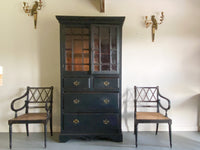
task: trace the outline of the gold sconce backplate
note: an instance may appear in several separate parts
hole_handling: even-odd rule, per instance
[[[37,24],[37,18],[38,10],[41,10],[43,5],[42,6],[42,1],[40,0],[39,1],[35,1],[33,5],[31,6],[30,7],[29,3],[25,2],[23,2],[23,8],[24,12],[28,14],[28,16],[33,16],[34,18],[34,27],[36,30]]]
[[[151,20],[148,20],[148,16],[145,16],[145,25],[147,29],[151,24],[152,28],[152,42],[154,42],[155,36],[155,30],[157,30],[158,26],[159,25],[163,23],[164,17],[164,12],[161,12],[160,21],[161,22],[157,22],[155,15],[153,15],[151,16]]]

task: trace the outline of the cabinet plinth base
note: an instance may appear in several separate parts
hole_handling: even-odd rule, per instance
[[[111,134],[113,133],[107,134],[72,134],[64,133],[60,133],[59,138],[59,142],[62,143],[66,142],[71,139],[75,139],[90,140],[98,139],[103,140],[108,140],[116,142],[122,142],[122,133],[117,133]]]

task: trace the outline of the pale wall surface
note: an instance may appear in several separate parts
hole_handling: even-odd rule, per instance
[[[0,9],[0,66],[3,66],[3,86],[0,87],[0,132],[8,132],[7,120],[15,115],[10,108],[10,104],[11,100],[22,94],[26,86],[54,86],[54,106],[53,110],[54,122],[54,131],[59,131],[60,113],[60,72],[59,65],[60,61],[59,46],[59,24],[54,16],[59,15],[88,16],[126,16],[123,28],[123,50],[122,54],[123,72],[122,88],[123,102],[122,110],[123,114],[122,125],[124,131],[133,131],[133,100],[130,95],[130,90],[134,85],[143,86],[154,86],[159,85],[161,93],[171,99],[172,108],[169,114],[173,121],[172,129],[176,131],[185,130],[197,130],[198,118],[198,106],[200,87],[200,16],[200,0],[106,0],[106,13],[101,13],[98,11],[97,0],[45,0],[43,9],[39,13],[39,17],[37,31],[33,27],[33,18],[24,13],[22,9],[22,0],[15,1],[13,0],[6,0],[1,2]],[[165,18],[164,23],[157,28],[156,35],[155,43],[151,43],[151,30],[144,27],[144,16],[153,14],[157,14],[164,10]],[[18,132],[25,131],[25,126],[15,125],[13,130]],[[139,130],[153,130],[155,126],[140,126]],[[31,132],[41,131],[42,128],[35,126],[31,126]],[[166,130],[168,126],[161,126],[161,130]]]

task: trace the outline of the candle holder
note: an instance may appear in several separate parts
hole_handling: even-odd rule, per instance
[[[42,6],[42,1],[40,0],[39,1],[35,1],[35,2],[32,7],[28,4],[30,3],[24,2],[23,3],[23,8],[24,12],[28,14],[28,16],[34,16],[34,26],[36,30],[37,24],[37,16],[38,10],[41,10],[43,5]]]
[[[163,23],[164,19],[164,12],[161,12],[160,21],[158,24],[157,21],[155,17],[155,15],[153,15],[151,16],[151,20],[148,20],[148,16],[145,16],[145,25],[147,29],[151,24],[152,26],[152,42],[154,42],[155,36],[155,30],[157,30],[158,26],[159,25]]]

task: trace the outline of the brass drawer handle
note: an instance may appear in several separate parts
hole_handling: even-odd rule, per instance
[[[74,119],[73,122],[75,124],[79,124],[79,120],[78,119]]]
[[[110,102],[110,100],[108,99],[104,99],[104,103],[107,104],[111,103]]]
[[[110,82],[106,81],[105,80],[104,84],[106,87],[110,85]]]
[[[109,124],[110,121],[108,119],[104,119],[106,120],[103,120],[103,122],[105,125]]]
[[[76,104],[80,103],[80,100],[79,99],[75,99],[74,98],[73,103]]]
[[[76,81],[73,82],[73,85],[76,86],[80,85],[80,82],[76,80]]]

